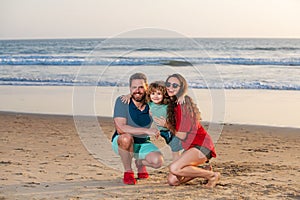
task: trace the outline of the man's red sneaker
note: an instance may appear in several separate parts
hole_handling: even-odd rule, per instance
[[[137,184],[136,183],[136,179],[134,177],[134,172],[124,172],[124,176],[123,181],[124,184],[133,185]]]
[[[141,179],[146,179],[150,176],[149,175],[146,169],[146,166],[142,165],[140,165],[138,164],[138,160],[135,160],[135,163],[138,170],[138,178]]]
[[[138,173],[138,178],[141,179],[146,179],[150,176],[149,175],[146,171],[146,173]]]

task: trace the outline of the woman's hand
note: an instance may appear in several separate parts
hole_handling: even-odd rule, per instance
[[[159,126],[163,127],[167,127],[166,119],[163,117],[157,118],[159,117],[153,117],[153,119],[156,125]]]
[[[129,104],[130,102],[131,94],[126,94],[128,95],[122,95],[121,97],[121,101],[126,104]]]

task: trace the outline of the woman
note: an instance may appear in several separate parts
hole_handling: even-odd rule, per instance
[[[190,97],[186,95],[188,86],[186,80],[179,74],[173,74],[168,77],[166,81],[167,92],[171,100],[171,102],[168,107],[168,113],[166,121],[168,127],[176,136],[182,140],[182,146],[185,150],[177,160],[173,161],[169,167],[170,172],[168,178],[168,183],[173,186],[176,186],[198,177],[204,178],[208,180],[206,187],[211,188],[216,185],[220,177],[220,173],[204,169],[198,167],[198,165],[203,164],[213,157],[217,157],[212,140],[200,123],[200,114],[199,110]],[[184,104],[177,104],[177,97],[182,96],[185,95]]]

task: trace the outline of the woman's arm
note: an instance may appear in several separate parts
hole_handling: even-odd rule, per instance
[[[192,125],[193,124],[191,116],[189,114],[187,115],[183,115],[183,113],[187,113],[186,110],[186,105],[184,104],[178,104],[175,111],[176,123],[176,132],[174,133],[179,139],[184,140],[186,139],[187,135],[191,131]]]
[[[156,125],[168,128],[169,130],[168,125],[166,122],[166,119],[163,117],[157,118],[159,117],[154,117],[153,119]],[[184,140],[185,140],[186,136],[187,136],[187,132],[182,132],[180,131],[173,134],[176,135],[179,139]]]

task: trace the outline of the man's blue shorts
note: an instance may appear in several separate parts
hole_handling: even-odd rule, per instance
[[[160,152],[159,149],[159,148],[149,141],[147,141],[147,142],[139,144],[135,143],[133,144],[134,158],[137,159],[145,159],[145,158],[149,153],[154,152]],[[118,135],[114,137],[112,143],[112,147],[115,153],[119,155],[118,146],[117,140],[118,140],[119,135]]]

